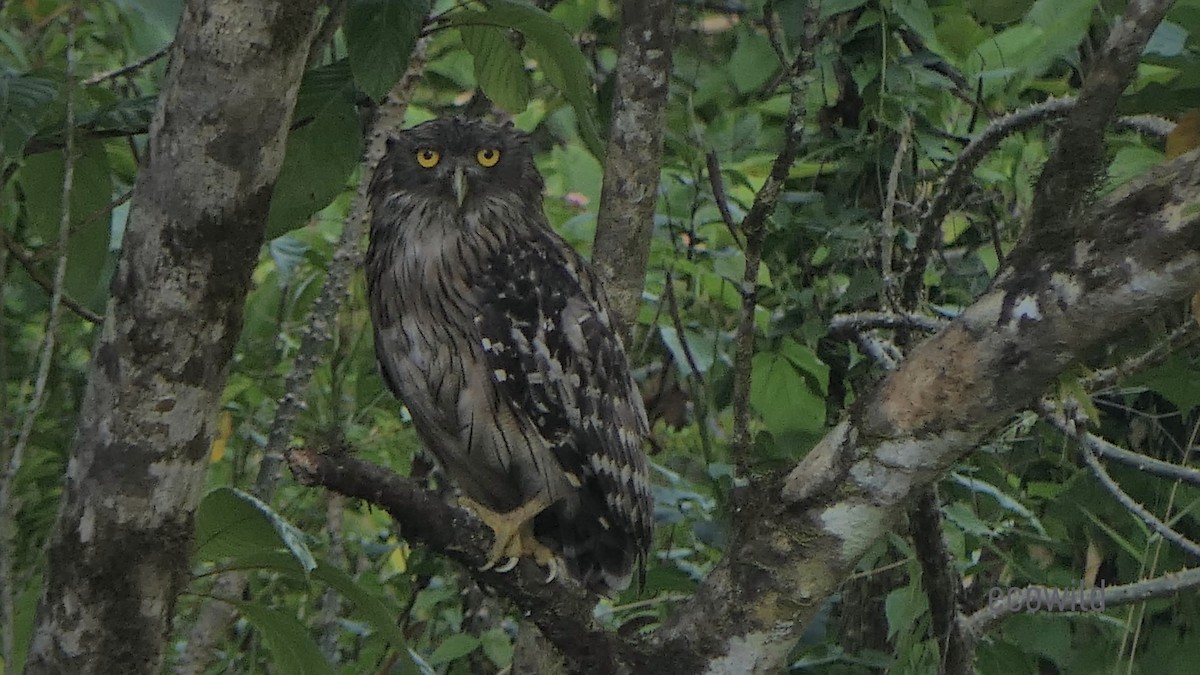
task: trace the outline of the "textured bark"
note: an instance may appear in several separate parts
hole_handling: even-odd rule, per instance
[[[234,344],[241,328],[244,299],[261,244],[272,189],[280,167],[289,121],[317,16],[318,1],[252,2],[191,0],[184,10],[165,87],[152,125],[146,166],[140,171],[112,293],[93,358],[78,429],[68,462],[62,507],[49,546],[49,562],[26,673],[160,673],[176,597],[188,580],[194,512],[199,500],[217,410]]]
[[[674,21],[673,0],[622,0],[621,5],[621,24],[612,116],[592,262],[603,278],[615,312],[627,328],[636,321],[645,280],[661,169],[665,108],[669,87]]]
[[[872,544],[894,527],[910,502],[1011,414],[1032,403],[1075,360],[1150,314],[1178,304],[1200,287],[1200,153],[1195,151],[1120,189],[1079,216],[1090,224],[1087,238],[1062,242],[1056,251],[1033,250],[1027,241],[1017,247],[989,290],[944,331],[917,346],[909,358],[818,444],[785,480],[755,495],[746,505],[749,527],[736,532],[729,550],[695,596],[655,637],[667,653],[701,655],[704,665],[689,672],[776,672],[802,630]]]

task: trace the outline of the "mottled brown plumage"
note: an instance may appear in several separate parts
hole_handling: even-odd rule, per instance
[[[542,182],[524,136],[510,127],[449,117],[422,124],[393,139],[371,185],[372,223],[367,275],[377,357],[387,385],[406,406],[423,441],[458,488],[480,512],[510,513],[538,498],[549,505],[532,517],[530,534],[565,565],[566,572],[592,590],[605,593],[626,587],[635,565],[642,564],[651,544],[653,509],[642,445],[648,432],[646,416],[600,282],[581,257],[549,227],[542,206]],[[526,545],[494,548],[495,556],[532,553]]]

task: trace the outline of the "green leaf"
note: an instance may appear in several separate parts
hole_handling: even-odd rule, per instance
[[[387,606],[379,594],[367,591],[342,570],[323,559],[313,572],[313,576],[319,579],[338,591],[342,596],[354,604],[356,610],[376,631],[390,642],[392,647],[398,651],[405,646],[407,641],[396,622],[396,617],[400,615],[399,608]]]
[[[729,61],[728,69],[732,75],[733,84],[739,93],[744,94],[754,91],[769,82],[780,67],[779,60],[766,37],[754,31],[746,31],[742,35]]]
[[[25,143],[35,134],[42,119],[57,95],[59,84],[51,80],[0,71],[0,160],[20,158]]]
[[[1037,0],[1027,14],[1025,22],[1042,29],[1044,38],[1036,50],[1036,57],[1029,66],[1029,74],[1035,76],[1044,74],[1056,60],[1064,57],[1071,61],[1075,60],[1074,55],[1090,27],[1090,18],[1099,0]]]
[[[822,0],[819,6],[819,19],[824,20],[834,15],[852,10],[866,4],[866,0]]]
[[[480,635],[481,646],[488,659],[498,668],[503,669],[511,665],[514,648],[512,641],[504,630],[499,628],[493,628]]]
[[[596,121],[597,101],[592,86],[592,75],[588,62],[562,24],[539,8],[511,0],[493,0],[488,10],[456,12],[449,20],[451,26],[490,26],[520,31],[529,41],[526,47],[527,53],[536,60],[548,80],[563,93],[575,111],[580,134],[591,152],[600,160],[604,157],[604,148]]]
[[[221,487],[210,492],[204,497],[196,513],[197,560],[212,561],[228,557],[242,557],[269,551],[285,550],[292,555],[306,574],[318,566],[304,542],[302,533],[276,513],[265,503],[249,494],[233,488]]]
[[[716,357],[712,338],[707,338],[696,332],[685,328],[684,337],[687,341],[687,350],[685,351],[679,335],[673,326],[659,326],[659,330],[662,341],[672,354],[672,358],[681,376],[691,375],[693,371],[686,353],[690,351],[697,368],[704,374],[712,367]]]
[[[407,68],[411,53],[430,9],[430,0],[351,0],[347,7],[344,27],[350,63],[357,86],[375,100],[382,99],[399,80]]]
[[[892,9],[905,24],[920,36],[925,46],[931,51],[941,56],[949,57],[953,54],[940,45],[936,31],[933,14],[925,0],[893,0]]]
[[[796,368],[811,378],[810,385],[816,384],[815,390],[823,396],[828,390],[829,368],[817,355],[812,349],[790,338],[786,338],[779,344],[779,353],[787,357]]]
[[[887,595],[885,602],[885,614],[888,625],[889,637],[894,637],[901,631],[910,629],[921,614],[925,612],[928,604],[926,597],[912,586],[905,586],[894,590]]]
[[[88,141],[78,145],[72,176],[70,233],[65,289],[70,296],[98,311],[105,305],[110,258],[111,214],[107,211],[112,193],[112,178],[103,142]],[[47,152],[27,157],[15,176],[25,194],[29,223],[28,235],[40,246],[53,246],[57,241],[61,214],[64,165],[62,152]]]
[[[333,675],[334,671],[327,662],[306,627],[297,620],[294,615],[270,608],[254,602],[234,602],[243,616],[258,630],[271,653],[272,659],[275,665],[274,672],[296,675]]]
[[[489,99],[510,113],[517,114],[523,111],[528,105],[530,97],[530,80],[520,53],[512,44],[502,30],[487,26],[461,26],[459,30],[464,44],[474,59],[474,71],[477,82]]]
[[[344,87],[327,92],[328,96],[319,104],[306,101],[305,108],[311,108],[314,116],[307,122],[298,118],[302,125],[290,134],[284,159],[272,198],[266,233],[267,239],[273,239],[304,224],[308,218],[330,204],[346,187],[346,183],[359,163],[362,141],[360,122],[351,92]]]
[[[777,438],[796,432],[815,434],[823,428],[825,417],[824,399],[810,388],[806,379],[793,365],[790,359],[779,353],[765,352],[756,355],[752,362],[751,404],[759,414],[770,432]]]
[[[1157,392],[1168,400],[1182,413],[1186,414],[1200,404],[1200,368],[1182,355],[1175,353],[1160,365],[1145,370],[1126,379],[1123,383],[1135,386],[1139,385],[1147,387]]]
[[[438,646],[428,660],[429,665],[436,666],[446,664],[469,654],[480,646],[480,640],[474,636],[464,633],[452,634]]]

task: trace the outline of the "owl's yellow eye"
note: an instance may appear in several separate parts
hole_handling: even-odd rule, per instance
[[[478,151],[476,155],[477,162],[482,166],[488,168],[495,166],[498,162],[500,158],[500,150],[493,148],[486,148]]]
[[[431,168],[437,165],[440,159],[440,153],[435,150],[426,148],[424,149],[419,149],[416,153],[416,159],[418,164],[424,168]]]

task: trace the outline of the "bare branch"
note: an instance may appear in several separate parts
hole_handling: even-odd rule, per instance
[[[1075,107],[1075,98],[1054,98],[1007,115],[994,121],[967,144],[947,173],[925,213],[921,217],[915,250],[903,282],[903,306],[915,307],[920,294],[925,270],[941,229],[941,223],[953,205],[963,197],[962,189],[980,162],[1007,137],[1043,123],[1048,120],[1063,117]]]
[[[844,334],[856,331],[861,331],[875,329],[897,329],[904,328],[921,330],[927,332],[936,332],[948,326],[950,322],[939,318],[916,314],[908,314],[877,312],[859,312],[847,314],[837,314],[830,320],[829,331],[835,334]]]
[[[105,72],[97,73],[83,81],[82,84],[88,86],[99,84],[103,82],[133,73],[153,63],[168,54],[173,46],[173,41],[154,52],[134,62]]]
[[[1188,590],[1200,587],[1200,568],[1190,568],[1172,573],[1167,573],[1155,578],[1126,585],[1106,586],[1100,589],[1089,589],[1095,593],[1099,593],[1104,607],[1131,604],[1155,598],[1175,595]],[[964,629],[975,637],[983,636],[989,628],[998,621],[1010,615],[1021,612],[1026,609],[1022,603],[1014,606],[1007,602],[994,602],[964,619]],[[1023,589],[1022,595],[1038,594],[1045,598],[1061,594],[1065,590],[1039,586],[1030,586]],[[1075,593],[1077,588],[1068,590]]]
[[[946,545],[943,533],[939,497],[935,486],[921,492],[909,513],[909,531],[914,550],[922,571],[922,586],[928,598],[933,637],[937,640],[941,654],[939,671],[942,675],[975,674],[973,640],[963,632],[963,626],[959,619],[962,594],[962,579],[955,568],[954,558]]]
[[[894,219],[896,197],[899,185],[900,172],[908,155],[908,146],[912,132],[912,122],[911,117],[906,116],[900,132],[900,138],[889,174],[886,187],[884,206],[881,217],[880,228],[880,261],[882,286],[880,307],[890,309],[896,309],[899,300],[896,296],[896,281],[893,260],[896,233]]]
[[[291,450],[286,457],[296,479],[304,485],[319,485],[349,497],[365,500],[386,510],[399,525],[405,538],[459,563],[479,583],[512,600],[572,664],[572,672],[605,674],[627,671],[642,658],[622,640],[599,625],[592,614],[596,599],[579,587],[565,580],[546,584],[544,571],[529,559],[523,559],[517,567],[506,573],[481,569],[486,563],[492,535],[487,527],[467,511],[450,505],[412,480],[398,475],[388,469],[348,456],[333,457],[304,450]]]
[[[1096,180],[1103,170],[1107,146],[1104,135],[1116,109],[1117,101],[1135,75],[1138,62],[1146,44],[1172,4],[1173,0],[1131,0],[1088,70],[1075,106],[1064,122],[1057,142],[1036,186],[1027,234],[1037,241],[1053,246],[1069,224],[1082,228],[1086,223],[1076,217],[1089,200]]]
[[[1180,481],[1200,487],[1200,470],[1152,458],[1142,454],[1126,450],[1090,433],[1079,429],[1074,425],[1048,401],[1042,401],[1038,407],[1041,418],[1063,434],[1075,439],[1097,456],[1112,460],[1136,468],[1140,471],[1167,479]]]
[[[751,475],[750,454],[752,443],[750,432],[750,410],[749,406],[754,352],[758,278],[767,219],[774,210],[785,181],[799,151],[804,109],[804,81],[812,65],[812,54],[816,44],[815,31],[817,8],[810,7],[804,12],[805,40],[789,70],[790,99],[785,131],[784,146],[774,160],[771,170],[740,226],[746,240],[744,252],[745,265],[741,287],[742,305],[735,336],[733,399],[733,428],[730,444],[739,475],[746,477]]]
[[[674,24],[673,0],[622,0],[612,117],[607,147],[603,182],[592,261],[604,280],[613,308],[624,328],[623,333],[627,343],[640,306],[649,256],[661,169],[666,98],[669,92]]]
[[[1104,489],[1108,492],[1124,507],[1162,537],[1182,549],[1193,557],[1200,558],[1200,544],[1192,541],[1173,529],[1127,494],[1111,477],[1097,459],[1097,453],[1094,448],[1100,444],[1098,439],[1092,438],[1090,443],[1084,431],[1086,419],[1079,421],[1055,413],[1051,410],[1044,410],[1044,415],[1055,428],[1079,443],[1082,456],[1090,471]],[[1048,404],[1043,404],[1043,408],[1050,408]]]

